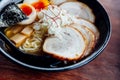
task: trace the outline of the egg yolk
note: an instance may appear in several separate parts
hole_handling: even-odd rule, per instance
[[[30,7],[26,5],[23,5],[20,7],[24,14],[26,14],[28,17],[32,12],[32,11],[31,7]]]

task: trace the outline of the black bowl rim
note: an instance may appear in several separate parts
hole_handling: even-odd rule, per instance
[[[61,71],[74,69],[82,66],[85,65],[93,60],[104,50],[107,45],[109,41],[111,36],[111,31],[112,33],[111,28],[112,28],[111,25],[109,17],[106,11],[101,4],[97,1],[96,0],[97,4],[101,5],[100,6],[103,10],[105,17],[106,15],[107,22],[106,22],[108,26],[107,25],[108,29],[107,35],[105,40],[98,50],[96,51],[86,58],[75,64],[68,66],[60,68],[45,68],[33,66],[20,61],[11,56],[7,53],[0,47],[0,51],[2,52],[4,56],[18,64],[23,66],[27,68],[38,70],[43,71]]]

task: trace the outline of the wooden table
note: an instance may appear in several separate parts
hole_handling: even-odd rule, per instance
[[[103,6],[104,6],[108,13],[110,17],[112,24],[112,32],[111,39],[107,47],[102,54],[93,61],[83,67],[68,71],[60,72],[40,72],[31,70],[27,70],[24,68],[13,63],[9,61],[1,55],[0,56],[0,80],[120,80],[120,0],[99,0]]]

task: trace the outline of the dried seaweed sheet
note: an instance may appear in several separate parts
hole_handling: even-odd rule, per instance
[[[18,7],[15,3],[11,3],[9,4],[2,9],[0,13],[0,27],[5,27],[17,24],[19,22],[24,21],[22,20],[27,19],[27,17]]]

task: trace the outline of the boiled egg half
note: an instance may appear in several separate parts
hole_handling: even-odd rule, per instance
[[[24,20],[18,24],[22,25],[26,25],[30,24],[34,22],[37,16],[37,13],[35,9],[32,5],[25,3],[21,3],[23,4],[18,4],[19,7],[28,18],[28,19]]]

